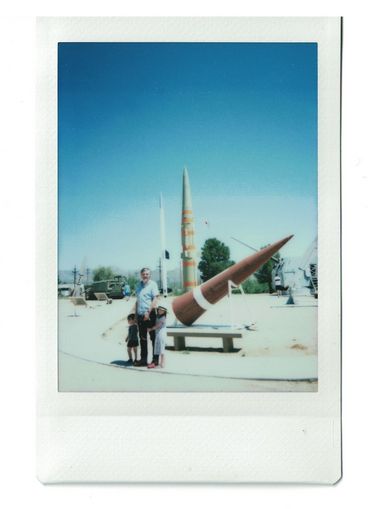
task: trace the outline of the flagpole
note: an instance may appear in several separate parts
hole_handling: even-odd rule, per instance
[[[167,288],[167,280],[166,257],[166,244],[165,227],[164,212],[162,195],[160,192],[160,223],[161,245],[161,268],[162,284],[163,296],[166,297],[168,293]]]

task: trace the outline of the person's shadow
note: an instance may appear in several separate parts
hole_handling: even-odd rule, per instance
[[[128,361],[122,360],[113,360],[115,361],[111,361],[110,364],[123,367],[131,367],[132,365],[133,364]]]

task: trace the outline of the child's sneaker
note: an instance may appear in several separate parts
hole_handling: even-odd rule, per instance
[[[149,364],[148,364],[147,368],[152,369],[150,368],[155,368],[158,366],[153,362]]]

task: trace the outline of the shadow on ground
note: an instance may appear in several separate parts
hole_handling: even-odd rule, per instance
[[[118,360],[115,360],[110,362],[110,364],[114,365],[121,366],[125,367],[132,366],[132,363],[128,362],[130,361]]]

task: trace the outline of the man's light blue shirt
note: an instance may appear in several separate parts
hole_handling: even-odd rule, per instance
[[[137,306],[137,313],[140,315],[144,315],[150,308],[153,299],[159,295],[159,291],[156,282],[150,280],[145,286],[142,281],[136,286]]]

